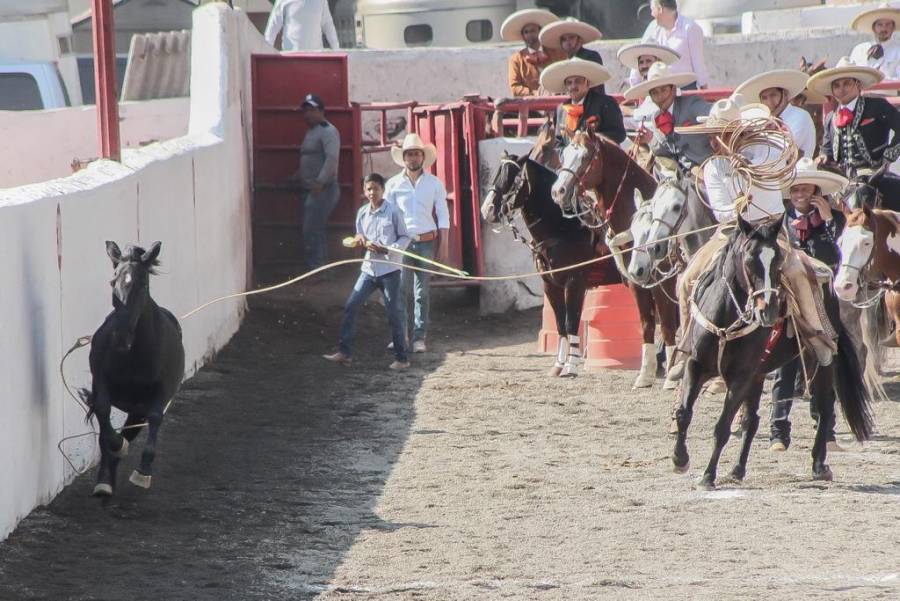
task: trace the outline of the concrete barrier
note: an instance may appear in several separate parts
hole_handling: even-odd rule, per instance
[[[162,240],[162,274],[151,279],[151,292],[156,300],[179,316],[206,300],[247,289],[251,243],[248,141],[242,125],[251,122],[249,52],[271,52],[244,14],[220,4],[211,4],[195,11],[190,129],[188,136],[124,152],[122,164],[99,160],[71,177],[0,191],[0,321],[6,342],[0,350],[3,386],[0,401],[0,499],[0,541],[37,505],[50,501],[75,475],[55,446],[62,438],[88,431],[82,410],[65,393],[58,373],[61,356],[79,336],[92,333],[110,310],[111,266],[104,249],[104,240],[145,245]],[[188,376],[235,334],[247,306],[242,299],[218,303],[183,322]],[[96,441],[91,437],[68,442],[66,453],[80,469],[96,461]],[[71,386],[90,385],[87,350],[74,354],[65,367]]]

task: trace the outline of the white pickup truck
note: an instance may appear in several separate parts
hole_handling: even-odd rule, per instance
[[[53,63],[0,63],[0,110],[37,110],[59,108],[70,106],[69,96],[58,69]]]

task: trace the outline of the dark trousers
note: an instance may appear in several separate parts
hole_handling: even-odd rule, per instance
[[[307,268],[311,270],[324,265],[327,259],[327,244],[326,231],[328,219],[340,200],[340,186],[336,181],[326,186],[318,193],[309,191],[304,200],[304,207],[302,231],[305,260]]]
[[[770,424],[770,441],[780,440],[788,445],[790,441],[791,429],[790,414],[794,399],[798,390],[802,391],[805,387],[805,382],[797,386],[798,378],[803,378],[803,371],[801,361],[798,357],[777,370],[772,392],[773,403]],[[811,398],[809,405],[810,415],[814,422],[818,425],[819,414],[817,406],[820,398]],[[822,393],[825,397],[821,401],[835,403],[835,393],[833,387]],[[835,440],[835,435],[833,429],[828,435],[828,441]]]

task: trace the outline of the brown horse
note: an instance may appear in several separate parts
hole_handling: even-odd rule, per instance
[[[884,294],[885,307],[894,324],[894,337],[900,346],[900,213],[878,209],[872,209],[864,205],[851,211],[847,224],[839,241],[841,253],[841,263],[833,284],[836,295],[845,301],[856,302],[861,289],[864,290],[862,304],[877,302],[879,295]],[[873,297],[867,293],[871,290],[877,291]]]
[[[588,228],[604,232],[606,239],[611,240],[618,234],[628,231],[636,208],[633,201],[636,190],[645,198],[653,197],[657,184],[652,176],[648,173],[613,141],[592,133],[580,131],[573,136],[571,143],[563,150],[560,170],[552,192],[553,199],[568,217],[582,221]],[[626,282],[633,294],[640,314],[643,342],[641,370],[635,383],[635,387],[651,386],[656,374],[655,329],[658,320],[667,350],[674,349],[678,318],[678,305],[671,300],[675,298],[675,280],[671,279],[662,285],[648,290]],[[631,252],[626,251],[624,260],[627,265]],[[604,254],[609,254],[609,249],[605,247]]]

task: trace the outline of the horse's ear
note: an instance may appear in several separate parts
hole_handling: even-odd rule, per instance
[[[141,257],[142,263],[147,264],[153,264],[157,259],[161,249],[161,241],[157,241],[152,244],[150,249],[145,252]]]
[[[634,202],[636,210],[640,210],[641,206],[644,204],[645,200],[641,192],[638,188],[634,188]]]
[[[107,254],[112,261],[113,267],[117,267],[118,263],[121,262],[121,251],[118,245],[113,241],[105,241],[106,249]]]
[[[737,220],[739,227],[740,231],[744,234],[744,236],[749,238],[752,235],[754,228],[751,224],[738,215]]]

